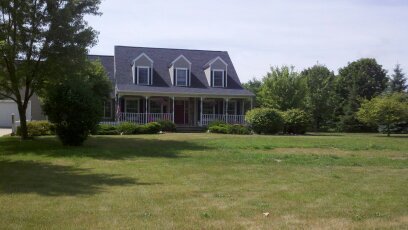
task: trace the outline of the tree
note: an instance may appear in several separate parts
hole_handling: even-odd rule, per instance
[[[306,107],[308,111],[312,117],[314,130],[317,131],[319,130],[322,124],[326,124],[333,119],[334,106],[335,104],[334,93],[334,89],[335,77],[334,73],[325,66],[318,64],[310,68],[304,70],[301,74],[305,79],[306,83]]]
[[[244,88],[255,94],[256,97],[255,102],[255,106],[257,106],[261,103],[258,100],[258,95],[261,88],[262,83],[263,82],[255,78],[251,79],[253,80],[250,80],[246,83],[244,83],[242,84]]]
[[[106,74],[102,66],[99,62],[88,62],[86,68],[82,71],[71,73],[69,77],[47,89],[44,104],[44,110],[48,116],[50,121],[56,125],[56,133],[64,145],[80,145],[84,142],[91,131],[95,130],[103,115],[103,102],[107,100],[112,89],[111,83]]]
[[[304,98],[306,94],[306,90],[305,83],[298,73],[294,71],[294,67],[282,66],[281,68],[277,67],[275,68],[271,67],[271,71],[263,78],[263,83],[260,90],[259,95],[259,99],[263,107],[278,109],[284,111],[289,109],[298,108],[303,108],[305,104]]]
[[[46,82],[57,80],[60,75],[70,72],[73,68],[83,68],[83,61],[89,47],[95,44],[97,34],[84,20],[84,15],[99,15],[98,8],[101,0],[61,0],[57,1],[37,0],[0,0],[0,95],[16,102],[20,116],[21,134],[22,139],[27,139],[26,110],[30,99],[34,93],[40,93]]]
[[[403,92],[408,89],[408,85],[406,84],[406,80],[402,69],[398,63],[394,69],[394,73],[390,82],[391,93],[392,92]]]
[[[361,121],[368,124],[385,125],[387,132],[387,136],[390,136],[390,128],[392,124],[399,122],[406,122],[408,119],[408,96],[403,93],[393,93],[395,94],[380,96],[376,97],[371,100],[366,100],[362,103],[361,107],[357,113],[357,118]]]
[[[383,93],[387,86],[388,79],[386,75],[386,71],[377,63],[375,59],[365,58],[349,63],[346,67],[340,69],[339,72],[336,83],[336,93],[339,100],[336,109],[340,119],[339,128],[344,131],[370,131],[372,127],[366,126],[357,119],[355,114],[358,110],[362,101],[366,99],[369,100]]]

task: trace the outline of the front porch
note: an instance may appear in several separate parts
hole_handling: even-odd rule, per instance
[[[123,95],[117,99],[115,104],[116,110],[112,116],[105,119],[105,123],[132,122],[139,124],[143,124],[165,120],[172,121],[178,126],[188,126],[192,127],[197,126],[206,126],[213,121],[222,121],[231,124],[245,124],[245,115],[246,111],[252,108],[252,102],[251,98],[221,97],[176,97]]]

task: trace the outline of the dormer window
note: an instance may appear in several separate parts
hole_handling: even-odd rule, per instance
[[[146,66],[137,66],[137,84],[142,85],[150,85],[150,67]]]
[[[213,86],[214,87],[224,87],[224,70],[219,69],[216,69],[212,70],[212,74],[213,80],[212,78]]]
[[[187,86],[188,84],[188,69],[186,68],[176,68],[176,86]]]
[[[171,79],[172,83],[174,86],[178,86],[187,87],[191,85],[191,74],[190,72],[192,63],[183,55],[180,55],[170,63],[169,68],[169,72]]]
[[[227,87],[228,83],[227,78],[228,74],[228,64],[220,57],[216,57],[212,59],[205,65],[204,66],[204,72],[208,81],[209,86],[211,87],[215,87],[220,88]]]
[[[132,63],[133,81],[134,84],[143,85],[152,85],[153,83],[153,60],[150,58],[144,53],[143,53],[138,56],[138,57],[134,59]]]

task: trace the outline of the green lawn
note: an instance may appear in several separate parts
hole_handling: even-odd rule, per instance
[[[311,228],[339,229],[352,228],[375,228],[408,229],[408,136],[396,136],[389,138],[383,136],[351,134],[347,135],[283,136],[243,136],[204,134],[164,134],[156,135],[97,137],[90,138],[83,147],[64,147],[53,137],[38,138],[32,141],[21,142],[18,138],[8,137],[0,138],[0,228],[11,229],[236,229]],[[262,212],[270,212],[268,217],[263,216]]]

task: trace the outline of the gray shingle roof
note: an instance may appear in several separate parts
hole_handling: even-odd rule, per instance
[[[232,96],[254,96],[254,94],[243,88],[230,58],[227,52],[223,51],[211,51],[197,50],[177,49],[155,48],[137,47],[115,46],[115,56],[97,55],[89,55],[89,60],[100,60],[113,84],[116,85],[117,92],[135,92],[156,94],[191,95]],[[153,85],[147,86],[137,85],[133,84],[132,67],[131,69],[132,61],[142,53],[144,53],[154,61],[153,72]],[[219,56],[228,64],[228,86],[225,88],[214,88],[209,86],[204,71],[205,65]],[[181,55],[185,56],[191,63],[191,86],[187,87],[173,86],[171,82],[169,71],[169,64]],[[116,63],[116,75],[114,71]]]
[[[112,82],[113,84],[115,83],[114,78],[114,56],[102,55],[88,55],[88,59],[92,61],[96,60],[100,60],[101,63],[105,69],[109,78]]]
[[[155,93],[188,94],[200,95],[247,96],[255,96],[251,93],[243,88],[230,58],[227,52],[223,51],[211,51],[197,50],[177,49],[155,48],[137,47],[115,46],[116,79],[118,92],[128,92],[133,91]],[[204,71],[204,67],[209,61],[219,56],[228,64],[228,86],[225,88],[217,88],[209,87]],[[153,85],[149,86],[142,86],[133,84],[133,79],[131,66],[134,59],[142,53],[144,53],[154,61],[153,69]],[[181,55],[185,56],[191,63],[191,87],[180,87],[172,85],[168,68],[172,61]]]

